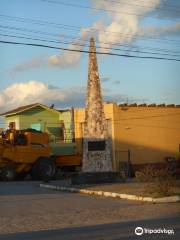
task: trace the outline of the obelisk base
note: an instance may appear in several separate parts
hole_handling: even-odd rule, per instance
[[[110,140],[108,139],[85,139],[83,143],[83,153],[82,168],[82,172],[112,172],[112,158]]]

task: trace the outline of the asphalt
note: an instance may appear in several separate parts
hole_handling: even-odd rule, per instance
[[[43,189],[39,187],[40,182],[25,181],[23,182],[0,182],[0,240],[60,240],[81,240],[85,239],[90,240],[95,240],[140,239],[180,239],[180,209],[179,204],[142,204],[136,201],[120,200],[108,198],[86,196],[81,194],[65,193],[47,189]],[[158,228],[174,230],[174,235],[162,234],[145,234],[137,237],[134,231],[136,227],[154,229]],[[59,181],[55,184],[68,186],[68,182]]]
[[[140,221],[133,221],[117,223],[88,226],[71,228],[72,227],[61,229],[44,231],[30,232],[11,234],[0,235],[0,240],[61,240],[59,239],[68,240],[84,240],[82,239],[91,240],[121,240],[150,239],[169,239],[180,240],[180,217],[168,217],[170,218],[152,219]],[[171,235],[160,233],[162,234],[142,234],[140,237],[135,234],[135,227],[140,227],[144,228],[153,229],[161,228],[162,229],[166,228],[168,230],[173,230],[175,234],[169,234]]]

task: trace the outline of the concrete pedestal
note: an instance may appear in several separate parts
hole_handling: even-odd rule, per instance
[[[86,173],[87,172],[112,172],[112,162],[111,157],[112,159],[110,146],[109,141],[110,140],[103,139],[99,140],[93,139],[95,140],[84,140],[83,147],[83,162],[82,171]]]

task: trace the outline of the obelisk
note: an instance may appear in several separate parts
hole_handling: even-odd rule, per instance
[[[94,37],[90,39],[89,55],[88,81],[87,88],[87,93],[85,114],[85,118],[83,138],[83,151],[82,172],[108,172],[112,171],[112,165],[111,152],[110,145],[111,147],[110,141],[107,134],[107,123],[105,118],[103,102],[101,90],[100,78],[99,77],[97,60],[96,55],[96,50],[94,41]]]

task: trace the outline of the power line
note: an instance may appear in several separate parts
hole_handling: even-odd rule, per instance
[[[108,9],[108,10],[103,8],[99,8],[87,6],[82,5],[78,4],[68,3],[60,1],[48,0],[41,0],[39,1],[46,2],[52,4],[57,4],[67,6],[79,8],[90,9],[98,11],[108,12],[115,13],[119,13],[123,14],[132,15],[140,17],[144,17],[144,15],[142,14],[131,13],[123,11],[119,11],[113,10]],[[146,16],[148,18],[154,18],[154,17]],[[158,17],[156,17],[156,18],[160,18]]]
[[[0,17],[6,18],[10,20],[21,22],[25,22],[26,24],[26,22],[34,24],[43,25],[43,26],[52,25],[54,27],[59,27],[57,28],[61,27],[72,28],[78,29],[77,28],[79,29],[81,27],[70,25],[57,23],[53,22],[45,21],[37,19],[38,20],[28,18],[18,17],[11,16],[2,14],[0,14]]]
[[[48,33],[42,31],[23,28],[15,27],[7,25],[0,25],[1,28],[7,29],[11,29],[21,31],[26,31],[30,32],[43,34],[47,35],[51,35]],[[146,39],[151,40],[157,41],[155,42],[161,42],[162,40],[165,41],[169,41],[166,43],[170,42],[174,42],[179,44],[180,42],[180,41],[178,41],[171,39],[164,39],[151,37],[141,36],[141,37],[139,36],[140,39],[144,40],[144,38],[148,38]],[[124,36],[132,37],[136,38],[134,36],[129,34],[130,35],[126,34],[118,33],[116,31],[116,34]],[[55,34],[52,33],[50,34],[56,36],[59,36],[59,34]],[[93,33],[91,32],[93,31],[88,30],[84,30],[87,32]],[[73,29],[69,29],[69,30],[78,31],[78,30]],[[161,39],[161,41],[159,40],[153,40],[155,39]],[[109,44],[113,45],[114,44],[109,42]],[[63,26],[62,28],[64,28]],[[110,31],[109,33],[111,33]],[[137,34],[136,36],[138,36]],[[117,45],[116,43],[115,45]]]
[[[67,45],[72,45],[82,47],[89,47],[89,45],[73,43],[74,42],[68,42],[52,40],[48,40],[40,38],[25,37],[21,36],[5,34],[0,34],[0,36],[10,37],[24,39],[30,40],[41,41],[51,43],[59,43]],[[158,55],[158,54],[161,55],[173,57],[180,57],[180,55],[174,54],[175,55],[165,53],[161,53],[151,52],[136,50],[130,50],[129,52],[145,54]],[[120,51],[129,51],[127,50],[118,48],[102,47],[96,46],[96,48],[101,49],[111,50]]]
[[[71,49],[59,47],[48,45],[38,44],[30,43],[18,42],[6,41],[0,40],[0,43],[5,44],[19,45],[26,46],[31,46],[47,48],[54,49],[62,50],[66,51],[75,52],[88,53],[94,53],[102,55],[106,55],[115,56],[131,58],[148,59],[160,60],[175,61],[180,62],[180,59],[170,58],[159,57],[145,56],[130,55],[124,54],[113,53],[99,52],[101,51],[94,52],[90,52],[86,50],[83,50]]]
[[[119,46],[129,48],[133,48],[137,49],[138,48],[151,50],[155,51],[164,52],[176,53],[180,53],[180,52],[176,51],[168,50],[170,49],[158,48],[147,47],[141,47],[143,46],[139,47],[138,45],[133,45],[123,44],[117,43],[103,42],[99,41],[98,40],[99,44],[110,45],[115,46]],[[67,35],[63,35],[64,37],[72,39],[76,39],[76,40],[89,42],[89,40],[83,39],[83,40],[79,38],[74,37]]]
[[[45,35],[48,36],[52,36],[59,37],[59,34],[49,33],[43,31],[28,29],[24,28],[20,28],[8,26],[4,26],[0,25],[0,28],[2,28],[6,29],[4,32],[9,32],[7,29],[13,30],[22,31],[32,32],[32,33]],[[140,47],[138,46],[130,46],[126,44],[111,43],[105,42],[101,42],[99,41],[100,44],[114,46],[118,46],[128,48],[128,49],[122,49],[125,51],[131,51],[132,48],[134,49],[138,49],[137,51],[141,51],[138,48]],[[159,54],[163,54],[161,53],[163,50],[163,52],[170,53],[169,55],[173,55],[179,52],[175,51],[159,48],[141,47],[139,48],[145,49],[156,51],[160,52]],[[65,35],[63,35],[63,38],[66,38],[75,40],[81,42],[83,41],[83,43],[88,41],[89,43],[89,40],[83,39],[79,39],[76,37],[69,36]],[[30,36],[32,35],[22,33],[25,36]],[[13,34],[12,33],[12,32],[9,33]],[[14,33],[17,34],[17,32]],[[130,47],[131,49],[129,49]]]
[[[43,26],[47,26],[47,24],[57,28],[61,28],[70,30],[74,31],[78,31],[82,29],[83,28],[85,32],[89,32],[92,33],[92,31],[99,31],[99,29],[95,28],[86,29],[87,27],[81,27],[73,25],[69,25],[65,24],[51,22],[47,21],[37,20],[27,18],[17,17],[6,15],[4,15],[0,14],[0,17],[6,18],[10,20],[11,21],[17,21],[27,23],[37,24]],[[162,38],[164,39],[157,37],[143,36],[140,34],[134,34],[136,35],[129,34],[125,34],[121,32],[117,32],[104,30],[102,30],[101,29],[100,34],[103,32],[113,34],[115,34],[119,36],[124,36],[145,39],[151,40],[151,39],[155,41],[156,40],[171,42],[180,43],[180,41],[179,41],[172,39]]]
[[[144,46],[146,47],[139,47],[138,45],[134,45],[122,44],[116,43],[104,42],[98,41],[100,45],[101,44],[106,45],[119,46],[127,49],[122,49],[125,51],[130,51],[132,49],[144,49],[151,50],[159,52],[165,52],[175,54],[180,52],[162,48],[155,48]],[[88,42],[89,44],[89,39],[83,39],[83,40],[74,36],[66,35],[63,34],[63,39],[65,38],[81,42]],[[24,36],[29,36],[31,37],[33,35],[22,33],[22,34],[20,33],[6,30],[2,31],[5,33],[12,34],[20,34]],[[59,34],[48,33],[46,32],[38,31],[41,36],[42,35],[59,37]],[[34,33],[34,31],[33,30],[30,30],[31,33],[31,31]],[[36,34],[37,32],[37,31],[35,31]],[[34,36],[37,37],[36,35]],[[0,27],[1,29],[1,25]],[[28,31],[27,29],[26,31]]]
[[[88,45],[83,44],[79,44],[71,42],[58,41],[54,40],[47,40],[40,38],[25,37],[21,36],[12,35],[4,34],[0,34],[2,36],[17,38],[23,39],[40,41],[54,43],[59,43],[67,45],[67,44],[70,45],[70,44],[76,46],[84,47],[88,47]],[[137,50],[127,50],[118,48],[102,47],[96,46],[96,48],[111,50],[120,51],[126,51],[140,53],[144,54],[148,54],[157,55],[157,54],[167,56],[176,57],[180,57],[180,55],[175,55],[163,53],[150,52]]]

